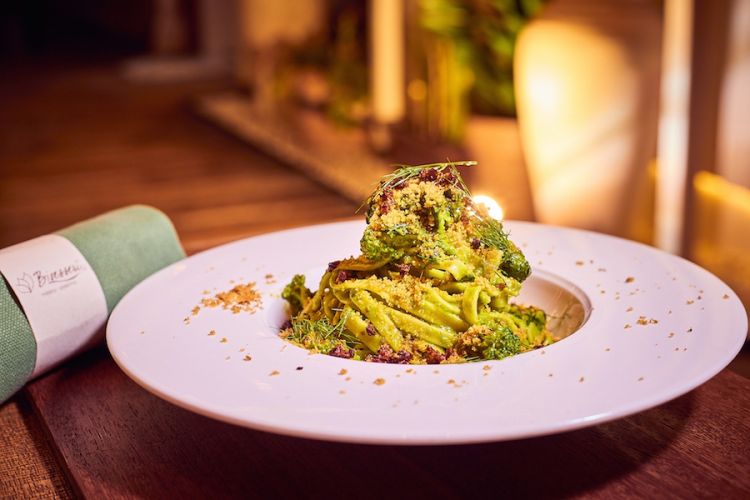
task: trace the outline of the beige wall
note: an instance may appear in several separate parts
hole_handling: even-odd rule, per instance
[[[730,20],[730,28],[727,52],[726,69],[720,101],[718,138],[717,143],[717,172],[731,182],[750,188],[750,0],[734,0]]]

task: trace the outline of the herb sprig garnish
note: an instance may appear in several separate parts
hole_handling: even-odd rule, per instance
[[[508,237],[509,233],[505,232],[501,222],[490,217],[477,214],[478,219],[475,223],[476,230],[478,234],[480,242],[486,246],[497,248],[503,252],[503,259],[500,269],[507,275],[521,282],[525,280],[531,272],[530,266],[524,255]]]
[[[386,191],[397,188],[411,179],[419,177],[420,173],[425,170],[432,169],[438,172],[448,169],[452,169],[454,174],[453,186],[469,194],[468,188],[456,169],[456,167],[463,166],[468,167],[477,165],[476,161],[449,161],[445,162],[417,165],[413,165],[397,164],[392,166],[397,169],[382,178],[379,185],[358,210],[376,200]]]
[[[336,324],[331,324],[326,317],[316,320],[306,319],[302,318],[293,320],[289,333],[286,336],[287,339],[296,343],[304,345],[306,339],[311,345],[307,346],[319,351],[326,351],[325,347],[326,342],[334,341],[338,339],[345,341],[349,346],[353,346],[359,343],[358,339],[346,330],[345,325],[350,313],[344,312]]]
[[[476,226],[477,232],[480,240],[485,246],[497,248],[507,253],[509,246],[509,242],[508,233],[504,231],[501,223],[493,218],[488,216],[483,216],[476,214],[477,221]]]

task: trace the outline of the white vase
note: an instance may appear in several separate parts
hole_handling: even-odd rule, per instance
[[[661,14],[660,2],[649,0],[596,1],[588,0],[552,0],[520,34],[514,64],[519,126],[527,165],[537,219],[545,223],[585,228],[616,234],[623,234],[635,191],[645,175],[647,163],[654,156],[658,114]]]

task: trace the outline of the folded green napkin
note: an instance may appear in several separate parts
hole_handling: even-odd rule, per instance
[[[70,241],[85,257],[98,278],[104,292],[109,313],[129,290],[148,276],[185,256],[173,226],[165,214],[153,208],[145,206],[132,206],[113,211],[76,224],[56,232]],[[29,323],[4,278],[0,278],[0,403],[7,399],[28,380],[34,368],[36,359],[36,342]]]

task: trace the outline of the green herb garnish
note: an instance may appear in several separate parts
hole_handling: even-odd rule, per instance
[[[480,242],[489,247],[497,248],[503,252],[503,260],[500,268],[506,275],[514,278],[519,281],[523,281],[527,278],[531,271],[530,265],[522,253],[508,237],[508,233],[504,231],[503,227],[501,222],[490,217],[481,216],[477,214],[477,218],[476,227]]]
[[[344,344],[348,347],[356,347],[361,342],[344,327],[348,318],[348,313],[343,313],[337,322],[332,324],[325,318],[314,320],[302,318],[293,319],[291,327],[285,337],[286,339],[310,349],[321,352],[327,353],[338,344]]]

